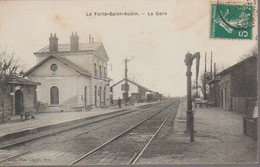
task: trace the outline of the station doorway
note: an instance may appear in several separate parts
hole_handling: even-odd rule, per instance
[[[24,110],[24,101],[23,94],[22,90],[17,90],[15,93],[15,115],[20,115],[22,111],[23,112]]]

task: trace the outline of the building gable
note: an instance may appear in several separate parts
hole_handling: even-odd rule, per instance
[[[58,75],[62,76],[69,75],[81,74],[87,76],[91,76],[90,73],[82,69],[68,60],[59,56],[49,56],[37,64],[25,73],[25,76],[30,75],[33,73],[33,75],[54,75]],[[58,66],[58,68],[56,72],[51,71],[50,67],[53,64],[57,64]]]
[[[109,59],[109,58],[105,49],[102,43],[101,43],[98,48],[93,51],[93,54],[106,60],[107,62]]]
[[[63,76],[73,76],[78,75],[78,73],[62,63],[56,59],[54,58],[50,58],[52,59],[49,59],[42,64],[36,68],[31,72],[26,75],[31,76],[35,76],[39,77],[44,76],[54,77]],[[57,66],[57,69],[54,73],[51,69],[51,65],[54,64],[58,65]]]
[[[141,89],[147,92],[154,92],[149,89],[135,82],[128,79],[127,78],[128,84],[130,84],[137,87],[139,89]],[[122,84],[124,84],[125,83],[125,79],[123,79],[111,86],[112,90],[113,88],[114,87],[118,85],[120,85],[120,88]],[[123,83],[121,84],[119,83]]]

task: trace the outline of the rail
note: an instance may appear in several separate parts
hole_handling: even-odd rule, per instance
[[[55,135],[59,133],[65,132],[71,130],[82,127],[96,123],[107,120],[120,116],[127,114],[132,113],[138,110],[132,109],[134,110],[130,110],[127,112],[122,113],[118,114],[116,111],[115,115],[110,116],[106,118],[101,118],[103,119],[98,120],[88,123],[78,126],[70,128],[63,130],[58,131],[51,133],[25,139],[21,141],[15,142],[10,144],[2,145],[1,144],[0,149],[6,149],[19,145],[30,142],[31,141],[39,139],[50,136]],[[7,161],[23,156],[27,154],[35,152],[52,146],[57,142],[55,142],[51,144],[31,151],[32,150],[22,152],[3,159],[0,159],[0,164]],[[72,139],[70,138],[65,138],[67,139],[61,141],[66,141]],[[150,107],[158,106],[156,104],[151,106]],[[83,134],[87,132],[82,133]],[[58,142],[60,142],[59,140]]]
[[[74,165],[91,155],[99,150],[113,141],[121,137],[135,128],[145,122],[150,119],[156,115],[160,113],[169,107],[173,104],[175,103],[172,103],[168,105],[159,111],[154,114],[153,114],[150,116],[139,122],[126,130],[122,132],[118,135],[112,138],[101,145],[97,147],[91,151],[81,156],[68,164],[69,165]],[[167,115],[167,119],[169,116],[170,115]],[[136,159],[132,160],[135,161],[135,160]]]

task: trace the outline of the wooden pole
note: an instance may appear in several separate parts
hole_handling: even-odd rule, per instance
[[[210,70],[211,74],[210,72],[211,78],[213,77],[212,68],[212,50],[211,52],[211,68],[210,66],[211,70],[210,68],[211,72]]]
[[[128,78],[127,74],[128,70],[127,65],[128,60],[126,57],[125,62],[125,99],[126,103],[128,100],[128,87],[127,89],[128,82]]]

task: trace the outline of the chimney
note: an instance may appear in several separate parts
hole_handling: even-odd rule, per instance
[[[51,36],[49,38],[49,48],[50,52],[57,51],[58,51],[58,38],[56,36],[56,32],[53,37],[51,32]]]
[[[76,31],[75,35],[72,31],[72,35],[70,37],[70,45],[71,51],[75,51],[79,50],[79,36],[78,36]]]

